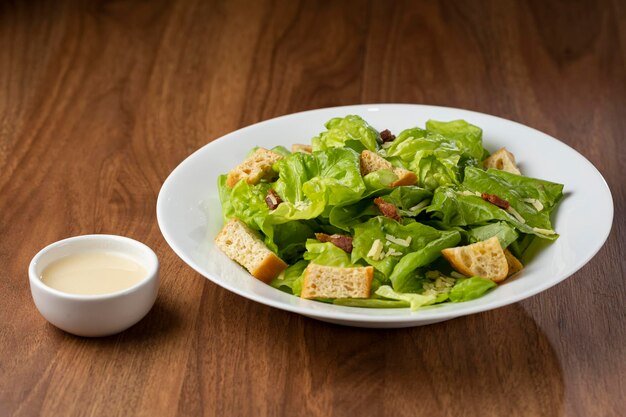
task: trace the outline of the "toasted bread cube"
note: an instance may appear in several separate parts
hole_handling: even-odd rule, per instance
[[[450,263],[456,271],[468,277],[477,276],[497,282],[503,281],[507,277],[509,269],[506,257],[497,237],[495,236],[487,240],[464,246],[449,248],[442,250],[442,254]]]
[[[390,184],[393,187],[409,185],[415,185],[417,181],[417,175],[413,172],[404,168],[394,167],[393,171],[399,179]]]
[[[288,265],[270,250],[257,235],[254,231],[238,219],[231,219],[222,229],[215,239],[216,246],[230,258],[243,266],[255,277],[267,283],[268,283],[282,272]]]
[[[507,249],[505,249],[504,252],[505,257],[507,261],[508,267],[508,271],[507,278],[513,275],[514,275],[523,269],[523,264]]]
[[[409,170],[402,168],[395,167],[388,161],[379,155],[369,150],[363,150],[360,157],[360,165],[361,175],[364,176],[372,172],[383,170],[388,170],[393,172],[399,179],[390,184],[393,187],[404,185],[413,185],[417,182],[417,178],[416,174]]]
[[[312,153],[312,147],[311,145],[299,144],[293,144],[291,147],[291,152],[293,153],[300,152],[309,154]]]
[[[226,181],[226,185],[231,188],[235,186],[239,181],[243,179],[249,184],[257,184],[263,179],[271,179],[276,173],[271,169],[274,163],[283,158],[283,156],[279,154],[263,148],[258,148],[254,153],[247,158],[240,164],[228,173]]]
[[[374,271],[372,266],[347,268],[326,266],[311,264],[306,268],[301,296],[303,298],[369,298]]]
[[[483,163],[484,168],[492,168],[505,171],[513,174],[522,175],[516,164],[515,156],[505,148],[502,148],[484,160]]]

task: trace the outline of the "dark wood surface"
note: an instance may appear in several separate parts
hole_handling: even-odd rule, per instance
[[[551,416],[618,416],[626,414],[626,309],[624,196],[626,109],[626,6],[621,1],[261,1],[223,1],[0,2],[0,416],[43,416],[340,415]],[[616,216],[608,242],[591,262],[567,281],[531,299],[500,309],[425,327],[399,330],[370,330],[335,326],[256,304],[219,288],[187,267],[167,246],[156,225],[155,204],[159,188],[171,170],[195,149],[230,131],[267,118],[312,108],[370,102],[424,103],[472,109],[519,121],[555,136],[581,152],[603,173],[613,192]],[[99,339],[75,338],[49,325],[34,308],[27,281],[27,263],[40,248],[60,238],[89,233],[110,233],[131,236],[154,248],[162,263],[162,286],[154,310],[139,324],[118,336]]]

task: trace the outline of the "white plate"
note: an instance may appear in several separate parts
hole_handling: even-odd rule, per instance
[[[206,145],[191,155],[172,172],[163,185],[157,201],[157,217],[160,228],[166,240],[180,258],[199,273],[224,288],[249,299],[274,307],[329,322],[362,327],[410,327],[438,322],[511,304],[536,294],[564,280],[586,264],[598,251],[608,237],[613,219],[613,204],[610,191],[603,177],[591,163],[573,149],[554,138],[529,127],[497,117],[460,109],[421,105],[389,104],[347,106],[315,110],[279,117],[235,131]],[[218,175],[227,172],[243,160],[253,146],[273,147],[280,144],[289,147],[294,143],[308,143],[312,137],[324,130],[324,123],[333,117],[357,113],[378,130],[388,129],[396,133],[406,128],[424,125],[428,119],[443,120],[463,119],[484,129],[484,146],[492,152],[504,146],[515,154],[523,174],[564,184],[565,197],[558,207],[554,224],[560,238],[541,252],[518,276],[481,298],[463,303],[449,304],[414,312],[407,309],[369,309],[338,306],[302,299],[273,288],[257,280],[213,246],[213,238],[223,225],[216,183]]]

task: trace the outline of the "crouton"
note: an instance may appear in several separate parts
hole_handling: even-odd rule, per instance
[[[507,249],[505,249],[504,252],[505,257],[507,261],[508,267],[508,271],[507,278],[517,273],[523,269],[523,264]]]
[[[477,276],[497,282],[503,281],[507,277],[509,269],[506,257],[497,237],[495,236],[487,240],[464,246],[449,248],[442,250],[442,254],[450,263],[456,271],[466,276]]]
[[[276,174],[272,169],[272,165],[284,157],[279,154],[263,148],[258,148],[254,153],[247,158],[240,164],[228,173],[226,185],[231,188],[235,186],[240,180],[244,180],[249,184],[257,184],[263,179],[271,180]]]
[[[483,163],[484,168],[492,168],[505,171],[513,174],[522,175],[516,164],[514,155],[505,148],[502,148],[484,160]]]
[[[388,170],[393,172],[399,179],[390,184],[393,187],[404,185],[413,185],[417,182],[417,178],[416,174],[409,170],[403,168],[395,167],[388,161],[374,152],[367,150],[363,150],[360,159],[360,165],[361,175],[364,176],[372,172],[383,170]]]
[[[255,277],[267,283],[280,274],[288,265],[271,251],[257,235],[255,232],[238,219],[231,219],[222,229],[215,239],[216,246],[230,258],[243,266]]]
[[[369,298],[374,271],[372,266],[347,268],[326,266],[311,264],[305,270],[304,279],[301,296],[303,298]]]
[[[311,145],[299,144],[293,144],[291,147],[291,152],[294,153],[298,152],[307,153],[309,154],[312,153],[312,147]]]

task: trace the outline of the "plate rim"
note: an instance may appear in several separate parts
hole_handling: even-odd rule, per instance
[[[453,107],[412,103],[366,103],[318,108],[282,115],[247,125],[214,139],[197,149],[186,157],[170,172],[160,188],[156,204],[157,223],[163,237],[170,248],[185,264],[213,283],[240,296],[261,304],[310,317],[316,317],[342,321],[366,323],[416,323],[450,319],[491,310],[517,303],[557,285],[573,275],[593,259],[607,241],[613,227],[614,215],[614,200],[609,186],[602,174],[587,158],[571,146],[548,134],[529,126],[513,120],[477,111]],[[320,304],[316,301],[299,299],[303,306],[289,304],[245,291],[212,274],[202,270],[200,266],[175,244],[173,237],[164,225],[163,202],[165,193],[177,172],[184,170],[183,165],[196,158],[204,149],[227,140],[233,135],[242,133],[259,125],[274,123],[282,119],[314,112],[354,109],[366,110],[370,108],[393,107],[410,107],[424,110],[433,109],[463,112],[514,124],[525,129],[529,129],[542,137],[568,149],[581,158],[601,181],[609,201],[610,221],[606,230],[586,257],[578,258],[573,267],[564,272],[558,279],[541,284],[503,299],[497,299],[485,304],[469,305],[462,311],[452,312],[437,308],[412,311],[405,309],[374,309],[340,306],[342,311],[333,312],[307,307],[309,303]],[[392,310],[406,313],[401,315],[355,314],[349,312],[356,309],[371,312],[382,310]]]

